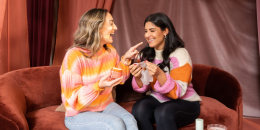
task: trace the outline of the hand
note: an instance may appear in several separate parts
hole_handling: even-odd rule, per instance
[[[141,76],[142,68],[138,63],[135,63],[129,66],[130,73],[136,78],[139,78],[140,80]]]
[[[156,76],[156,77],[162,72],[163,72],[157,65],[148,61],[145,61],[146,65],[146,68],[148,71],[152,76]]]
[[[99,83],[99,87],[102,88],[109,87],[113,87],[117,85],[123,80],[123,76],[119,77],[121,78],[112,79],[111,81],[110,74],[108,74],[106,75],[100,79]]]
[[[142,42],[139,43],[132,47],[125,53],[123,57],[127,60],[131,60],[132,59],[139,53],[136,49],[141,45],[144,43]]]

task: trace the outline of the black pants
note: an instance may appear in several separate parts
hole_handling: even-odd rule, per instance
[[[200,113],[200,105],[199,101],[192,102],[180,99],[168,101],[163,103],[161,103],[153,97],[151,96],[146,96],[146,97],[136,102],[133,107],[132,112],[138,123],[138,126],[140,130],[153,130],[153,124],[156,123],[156,126],[157,130],[177,130],[177,128],[193,123]]]

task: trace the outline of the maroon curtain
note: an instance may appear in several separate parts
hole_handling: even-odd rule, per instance
[[[259,43],[257,40],[257,28],[256,5],[256,0],[115,0],[112,10],[112,14],[118,29],[113,43],[121,56],[130,46],[144,40],[144,31],[143,24],[145,17],[154,12],[164,12],[171,18],[178,34],[183,38],[185,45],[191,56],[193,63],[203,64],[215,66],[229,72],[237,78],[241,85],[243,92],[244,115],[249,116],[255,116],[260,117],[260,82],[259,47]],[[229,96],[233,96],[231,92]]]
[[[56,43],[55,48],[55,53],[53,63],[54,65],[58,65],[61,64],[66,51],[73,43],[73,35],[78,25],[78,22],[83,13],[93,8],[103,8],[109,10],[110,10],[111,6],[112,6],[113,0],[63,0],[59,1],[59,9],[58,18]]]
[[[258,52],[259,56],[258,58],[260,59],[260,39],[259,41],[260,35],[260,1],[258,0],[256,0],[257,16],[257,20],[258,30],[258,47],[259,51],[258,49],[259,54]],[[260,62],[259,65],[260,67]]]
[[[52,48],[52,44],[54,44],[55,40],[54,38],[55,34],[56,23],[55,19],[55,15],[57,7],[58,3],[57,5],[58,0],[27,0],[27,8],[28,24],[29,42],[31,67],[36,66],[40,66],[49,65],[50,61],[51,52]]]

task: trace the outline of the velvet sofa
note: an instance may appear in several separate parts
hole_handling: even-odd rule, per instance
[[[60,93],[61,95],[59,76],[59,66],[45,66],[41,67],[27,68],[9,72],[2,75],[0,75],[0,129],[9,130],[26,130],[31,129],[58,130],[67,129],[64,125],[64,113],[55,111],[55,110],[61,103]],[[193,66],[193,80],[192,80],[195,89],[202,98],[201,107],[201,112],[199,117],[204,119],[204,127],[206,128],[207,124],[215,124],[213,123],[224,124],[230,130],[235,130],[242,129],[242,94],[240,86],[237,80],[230,74],[224,71],[214,67],[197,64]],[[134,92],[131,87],[131,78],[129,78],[124,85],[117,86],[116,91],[116,100],[118,103],[129,111],[131,111],[132,106],[136,100],[141,98],[145,95]],[[195,123],[194,123],[179,129],[184,130],[195,130]]]

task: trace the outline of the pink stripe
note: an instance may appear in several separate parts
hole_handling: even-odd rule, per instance
[[[78,114],[79,112],[73,109],[68,109],[66,108],[65,116],[73,116]]]
[[[132,86],[135,91],[142,93],[146,91],[147,91],[149,86],[147,85],[142,85],[144,86],[140,88],[137,84],[135,79],[133,76],[132,81]]]
[[[161,86],[160,85],[158,81],[157,80],[154,86],[155,91],[163,94],[168,93],[175,87],[175,81],[171,78],[169,74],[166,74],[167,79],[165,83]]]
[[[177,58],[175,57],[170,57],[170,62],[172,63],[173,67],[172,69],[175,68],[179,67],[179,62]],[[155,64],[160,64],[163,60],[156,59],[152,62]]]
[[[176,57],[171,57],[170,60],[171,64],[172,62],[173,68],[172,69],[179,67],[179,62]]]
[[[191,96],[195,94],[195,90],[193,89],[192,84],[190,84],[187,89],[185,95],[182,96],[181,99],[189,98]]]
[[[161,94],[154,91],[153,90],[152,95],[153,95],[158,99],[164,101],[169,101],[169,98]]]
[[[156,59],[152,62],[155,64],[159,64],[164,60],[160,60]]]
[[[179,98],[179,97],[181,94],[181,89],[178,83],[176,81],[176,84],[175,84],[177,88],[176,93],[177,98]]]

